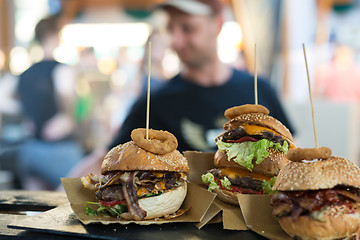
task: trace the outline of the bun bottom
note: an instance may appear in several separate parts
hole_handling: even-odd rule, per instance
[[[239,206],[238,200],[236,195],[238,194],[225,190],[220,189],[216,189],[212,191],[217,194],[217,196],[221,201],[237,206]]]
[[[164,193],[158,196],[139,199],[139,204],[141,208],[147,212],[145,220],[152,219],[165,216],[163,215],[171,214],[177,211],[181,206],[186,196],[187,192],[187,183],[184,181],[184,185],[179,187],[175,189]],[[127,212],[120,215],[121,218],[128,220],[132,220],[135,218],[128,212]]]
[[[304,240],[309,239],[341,239],[355,235],[360,229],[360,209],[357,209],[355,213],[351,214],[341,213],[339,212],[334,215],[329,215],[330,211],[320,219],[322,221],[318,221],[309,216],[299,216],[294,222],[290,216],[282,217],[278,219],[279,223],[286,233],[293,237],[299,237]]]

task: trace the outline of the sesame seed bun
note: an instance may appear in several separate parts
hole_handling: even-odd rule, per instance
[[[223,126],[225,130],[235,129],[242,125],[256,125],[266,127],[278,133],[282,136],[287,140],[289,141],[289,143],[293,145],[293,139],[291,134],[288,128],[287,128],[279,121],[271,116],[268,115],[263,113],[246,113],[248,114],[243,114],[232,119],[226,123]]]
[[[265,158],[264,159],[260,164],[255,164],[255,159],[253,160],[253,164],[254,166],[251,172],[263,174],[269,176],[276,176],[279,172],[285,165],[289,163],[289,161],[286,157],[285,154],[280,151],[276,150],[272,148],[268,148],[269,156]],[[234,159],[229,160],[227,154],[219,150],[215,153],[214,160],[214,165],[218,167],[227,167],[241,169],[246,169],[246,168],[240,165],[233,160]]]
[[[282,191],[310,190],[325,189],[330,189],[338,185],[352,186],[360,189],[360,169],[353,163],[341,157],[332,156],[326,160],[308,163],[300,162],[291,162],[284,167],[278,174],[273,190]]]
[[[356,213],[347,213],[343,211],[337,206],[335,207],[331,207],[323,213],[320,221],[315,220],[310,216],[299,216],[295,221],[289,216],[282,217],[278,219],[279,223],[286,233],[293,237],[297,237],[301,239],[343,239],[352,236],[358,232],[360,221],[360,209],[355,209]]]
[[[182,172],[187,173],[189,169],[188,164],[186,159],[178,150],[165,154],[155,154],[151,152],[145,150],[137,146],[133,141],[126,142],[128,143],[118,145],[110,150],[105,157],[101,167],[101,174],[105,175],[107,173],[111,171],[133,171],[137,170],[152,171],[161,171]]]

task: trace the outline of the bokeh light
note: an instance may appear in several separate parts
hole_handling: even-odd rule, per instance
[[[27,69],[31,64],[30,58],[28,52],[26,48],[20,47],[15,47],[11,50],[10,55],[10,70],[13,74],[17,75],[21,73]]]
[[[241,49],[243,38],[242,30],[240,26],[237,22],[232,21],[228,21],[224,23],[222,30],[219,35],[218,40],[218,52],[220,60],[224,62],[225,63],[231,63],[235,61],[238,57],[239,52]]]

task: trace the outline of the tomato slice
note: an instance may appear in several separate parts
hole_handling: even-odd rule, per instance
[[[105,206],[112,207],[119,204],[126,204],[125,200],[121,200],[105,201],[101,200],[100,199],[99,204]]]
[[[255,142],[258,141],[258,140],[254,138],[249,136],[244,136],[246,137],[241,137],[240,139],[236,140],[229,140],[226,142],[235,143],[240,143],[244,142],[249,141]]]
[[[225,190],[232,192],[235,192],[245,194],[263,194],[263,190],[258,191],[256,190],[244,188],[233,186],[231,184],[230,189],[227,189],[222,186],[220,180],[216,178],[214,178],[214,179],[220,188],[220,189]]]

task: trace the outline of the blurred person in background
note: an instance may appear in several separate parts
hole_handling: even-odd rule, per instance
[[[60,63],[53,59],[53,54],[55,49],[59,43],[59,32],[60,28],[58,15],[53,15],[39,21],[35,28],[35,37],[41,46],[44,52],[44,57],[42,61],[34,64],[28,69],[20,75],[17,90],[22,109],[26,118],[26,125],[29,131],[30,137],[24,141],[20,147],[18,169],[21,183],[25,189],[53,189],[60,184],[60,177],[65,176],[68,172],[83,156],[83,151],[76,138],[74,133],[75,123],[73,116],[73,108],[76,97],[74,88],[76,78],[75,71],[68,66]]]
[[[227,121],[224,116],[224,111],[231,107],[246,104],[251,104],[255,103],[254,90],[254,77],[245,71],[239,71],[221,62],[217,53],[217,38],[222,28],[223,23],[222,4],[220,0],[167,0],[159,6],[166,11],[169,17],[168,28],[171,38],[171,47],[178,55],[182,63],[182,68],[181,72],[151,94],[150,107],[150,128],[158,130],[166,130],[174,134],[177,138],[179,151],[191,150],[204,151],[216,151],[215,139],[223,130],[223,124]],[[134,105],[120,130],[106,150],[90,157],[73,169],[72,176],[84,176],[90,173],[99,174],[101,164],[106,152],[112,147],[130,140],[131,131],[136,128],[144,128],[146,124],[146,113],[147,99],[144,95]],[[259,103],[267,107],[270,111],[270,115],[276,118],[289,128],[292,133],[294,131],[283,110],[276,92],[265,79],[258,78],[258,95]]]
[[[77,75],[76,86],[76,95],[77,97],[75,107],[75,116],[77,124],[77,135],[82,147],[86,154],[90,152],[99,145],[106,145],[111,138],[110,137],[109,117],[104,107],[104,102],[110,90],[110,78],[108,74],[105,74],[99,71],[97,64],[97,59],[94,48],[89,47],[82,49],[79,53],[79,60],[76,66]]]
[[[119,67],[111,77],[112,79],[112,87],[110,92],[106,98],[105,107],[107,110],[106,117],[111,116],[111,135],[116,134],[119,130],[130,111],[134,103],[138,98],[147,94],[149,59],[149,52],[148,45],[151,41],[151,69],[150,73],[151,75],[150,79],[151,91],[155,91],[167,81],[166,74],[168,74],[163,67],[163,61],[167,51],[170,47],[169,39],[166,33],[162,32],[157,28],[153,29],[144,46],[144,55],[140,63],[136,65],[136,71],[129,71],[130,68],[126,62],[126,52],[121,48],[119,59]],[[107,142],[108,145],[109,140]]]
[[[221,62],[217,54],[217,38],[222,28],[223,22],[222,5],[220,0],[190,0],[186,1],[174,0],[164,1],[161,6],[169,15],[168,29],[171,36],[171,45],[183,63],[181,72],[164,85],[151,96],[150,119],[150,128],[167,130],[173,133],[178,138],[180,151],[190,150],[211,151],[215,150],[215,143],[214,139],[224,123],[224,112],[227,108],[247,103],[254,103],[254,77],[246,72],[234,69]],[[137,101],[116,138],[111,145],[112,147],[130,140],[130,134],[133,129],[145,126],[146,118],[146,97]],[[282,108],[275,91],[266,80],[260,78],[258,82],[259,102],[269,108],[271,114],[293,130]]]

